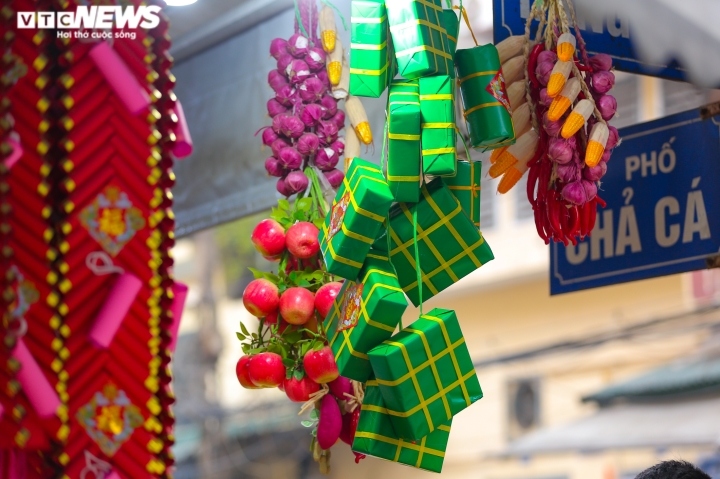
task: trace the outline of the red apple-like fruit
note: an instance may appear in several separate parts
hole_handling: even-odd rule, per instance
[[[340,434],[340,439],[347,444],[352,446],[356,431],[359,419],[361,409],[358,406],[353,412],[343,415],[342,420],[342,428]]]
[[[320,246],[318,238],[319,234],[318,228],[313,224],[309,222],[298,222],[287,229],[286,238],[286,244],[288,249],[292,255],[300,259],[306,259],[310,258],[319,252]]]
[[[278,386],[284,381],[286,373],[285,367],[282,362],[282,357],[276,353],[264,352],[251,357],[247,368],[249,377],[253,384],[260,387],[274,388]]]
[[[281,295],[279,303],[279,308],[281,316],[289,323],[295,325],[301,325],[306,323],[310,318],[314,312],[314,294],[305,288],[299,287],[293,287],[288,289]]]
[[[310,394],[319,391],[320,385],[313,381],[306,375],[298,381],[294,376],[289,379],[284,379],[284,387],[287,397],[294,402],[307,402],[310,398]]]
[[[342,283],[338,282],[332,282],[326,284],[319,288],[315,295],[315,308],[319,313],[323,321],[327,318],[332,309],[333,303],[342,288]]]
[[[253,315],[259,318],[264,317],[276,310],[279,304],[279,292],[278,287],[267,279],[260,278],[250,282],[243,292],[243,303],[246,309]]]
[[[272,219],[264,219],[254,229],[250,238],[258,251],[266,258],[271,259],[282,254],[286,246],[286,236],[284,228],[276,221]]]
[[[236,374],[239,381],[242,387],[248,389],[258,389],[259,387],[254,384],[249,377],[248,368],[250,356],[244,355],[239,360],[236,366]]]
[[[279,314],[278,310],[276,310],[264,316],[264,324],[267,325],[273,325],[278,323],[279,315]]]
[[[303,359],[303,363],[306,375],[316,382],[321,384],[328,383],[334,380],[339,376],[339,372],[335,360],[333,352],[328,345],[317,351],[311,350],[306,353]]]

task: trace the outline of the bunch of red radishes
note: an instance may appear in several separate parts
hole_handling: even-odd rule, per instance
[[[327,53],[318,45],[313,45],[311,40],[299,33],[295,33],[288,41],[277,37],[271,42],[270,53],[277,61],[277,68],[268,73],[268,83],[276,95],[267,102],[268,115],[272,118],[272,125],[265,128],[262,134],[262,142],[271,149],[273,155],[265,160],[265,167],[269,175],[279,178],[277,182],[277,190],[286,197],[306,190],[310,181],[304,169],[314,166],[321,170],[332,187],[339,187],[344,177],[343,172],[336,167],[344,151],[344,140],[339,135],[345,124],[345,113],[338,107],[337,100],[331,95],[331,86],[325,66]]]

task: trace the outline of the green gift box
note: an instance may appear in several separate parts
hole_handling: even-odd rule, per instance
[[[461,206],[440,177],[421,188],[421,200],[416,204],[399,203],[391,209],[389,226],[391,262],[395,268],[401,286],[415,307],[420,304],[416,269],[414,239],[414,212],[417,212],[417,239],[419,262],[422,284],[422,296],[423,302],[429,299],[494,258],[493,253],[476,226],[462,211]],[[380,244],[386,238],[379,238],[375,243]]]
[[[441,16],[441,24],[445,29],[447,34],[449,49],[448,51],[453,58],[457,48],[457,40],[459,33],[460,22],[456,13],[453,10],[447,9],[442,11]],[[453,64],[448,71],[448,75],[455,79],[455,70]]]
[[[341,375],[357,381],[364,382],[370,377],[371,369],[367,354],[371,349],[391,337],[408,304],[387,254],[371,250],[366,259],[357,281],[346,281],[334,302],[333,307],[325,322],[325,330],[339,370]]]
[[[395,200],[406,202],[418,202],[420,195],[421,151],[421,114],[419,98],[419,86],[417,81],[407,81],[400,80],[391,82],[389,90],[388,123],[388,184]]]
[[[407,465],[433,472],[441,473],[451,427],[452,420],[438,426],[436,430],[424,437],[419,441],[408,441],[398,437],[393,428],[391,421],[376,380],[371,380],[366,383],[365,394],[352,447],[353,451]]]
[[[322,255],[328,272],[346,279],[353,280],[357,278],[358,274],[387,214],[392,202],[392,195],[380,168],[374,164],[359,158],[354,158],[339,189],[319,235]]]
[[[466,49],[457,50],[455,57],[457,70],[458,81],[462,95],[464,114],[470,136],[472,148],[493,149],[515,143],[515,134],[511,114],[511,109],[502,72],[497,48],[491,44]]]
[[[388,43],[388,20],[384,0],[353,0],[351,6],[351,36],[350,59],[350,95],[378,98],[382,95],[391,78],[390,71],[390,51]]]
[[[392,0],[386,2],[389,24],[400,76],[407,79],[416,79],[424,76],[438,74],[447,75],[453,67],[453,58],[449,52],[450,50],[446,29],[441,25],[442,7],[441,0]]]
[[[398,436],[408,440],[419,440],[432,432],[483,396],[477,375],[455,313],[451,310],[437,308],[424,315],[397,334],[371,350],[368,354],[373,371],[394,429]]]
[[[425,77],[419,79],[420,104],[422,123],[422,131],[421,136],[423,173],[429,175],[453,175],[456,170],[456,135],[454,89],[454,81],[448,74],[439,76]]]
[[[481,185],[480,187],[482,164],[479,162],[474,162],[461,160],[457,162],[457,171],[455,175],[442,177],[444,182],[453,195],[458,201],[466,215],[472,220],[476,227],[480,228],[480,199]]]

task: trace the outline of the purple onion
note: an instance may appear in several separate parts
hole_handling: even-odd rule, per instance
[[[619,140],[619,133],[616,127],[608,125],[609,135],[606,144],[606,151],[611,150],[618,144]]]
[[[325,112],[324,119],[328,119],[332,117],[336,114],[338,110],[337,105],[337,100],[330,95],[325,94],[321,99],[320,104],[325,108]]]
[[[563,165],[558,165],[556,168],[556,172],[559,179],[564,183],[568,183],[579,180],[581,177],[581,168],[577,164],[573,162],[568,163]]]
[[[271,41],[270,48],[270,55],[277,60],[284,53],[288,53],[288,42],[284,39],[280,38],[276,38]]]
[[[302,157],[296,148],[292,147],[286,147],[281,149],[279,154],[278,159],[286,169],[291,170],[299,169],[302,165]]]
[[[598,181],[606,174],[607,170],[607,164],[601,161],[597,166],[591,167],[587,167],[583,169],[582,175],[584,179],[591,181]]]
[[[277,60],[277,69],[281,72],[286,72],[287,69],[289,65],[293,62],[294,58],[293,56],[288,53],[284,53],[280,55],[280,56]]]
[[[268,74],[268,83],[272,89],[276,92],[289,83],[283,72],[273,69]]]
[[[297,91],[288,84],[280,88],[276,93],[275,99],[282,105],[287,107],[291,107],[296,102],[298,98]]]
[[[298,140],[297,145],[297,149],[300,154],[304,156],[311,156],[315,154],[319,147],[320,143],[318,136],[316,134],[307,132],[303,134]]]
[[[323,69],[325,65],[325,53],[323,49],[316,47],[311,47],[308,51],[307,55],[305,57],[305,61],[309,67],[312,72],[317,72]]]
[[[554,62],[542,62],[537,64],[535,72],[538,80],[543,86],[547,86],[551,74],[554,67]]]
[[[267,146],[271,146],[273,142],[280,138],[279,137],[277,133],[271,128],[270,127],[266,127],[263,131],[262,136],[262,140],[263,144]]]
[[[313,103],[321,100],[326,90],[326,88],[318,78],[314,77],[311,77],[306,79],[298,89],[299,95],[303,102],[308,103]]]
[[[343,172],[337,169],[333,169],[328,171],[323,172],[323,173],[330,184],[333,188],[338,188],[343,182],[345,176]]]
[[[317,78],[321,80],[328,90],[331,86],[328,75],[326,70],[323,69],[316,73],[317,77]]]
[[[338,156],[342,156],[344,152],[345,149],[345,145],[344,138],[339,138],[334,142],[332,143],[331,148],[336,152]]]
[[[553,161],[561,165],[569,163],[573,158],[573,154],[575,146],[575,141],[573,136],[572,138],[573,142],[560,138],[550,138],[548,146],[548,157]]]
[[[278,115],[272,118],[272,129],[275,133],[279,135],[282,134],[282,116],[284,115]]]
[[[542,88],[539,94],[539,98],[540,104],[546,107],[549,107],[553,100],[553,99],[548,96],[547,92],[547,88]]]
[[[612,67],[612,58],[606,54],[601,53],[590,57],[589,62],[590,66],[593,70],[598,71],[609,71]]]
[[[296,116],[287,113],[276,116],[275,118],[281,118],[281,133],[290,138],[299,138],[304,132],[305,126],[301,119]]]
[[[596,104],[597,107],[600,112],[602,117],[605,121],[609,121],[615,114],[617,109],[617,102],[614,96],[606,94],[597,99]]]
[[[609,161],[610,159],[612,154],[612,150],[607,148],[606,148],[602,156],[600,161],[604,163],[610,162]]]
[[[286,179],[280,178],[277,182],[276,187],[277,191],[281,194],[287,197],[288,197],[294,193],[289,189],[289,188],[285,180]]]
[[[308,127],[314,127],[318,125],[324,113],[324,109],[319,104],[311,103],[313,104],[308,104],[303,107],[300,113],[300,117],[302,122]]]
[[[286,113],[288,109],[284,106],[274,98],[267,101],[267,110],[270,117],[274,117],[282,113]]]
[[[587,201],[590,201],[596,197],[598,192],[597,184],[595,182],[586,180],[582,180],[582,184],[586,194]]]
[[[303,58],[307,53],[309,45],[308,39],[302,35],[298,33],[292,35],[288,41],[288,50],[294,57],[299,58]]]
[[[326,148],[321,148],[317,151],[314,162],[317,167],[324,171],[330,170],[334,168],[337,164],[339,160],[339,156],[335,150],[329,147],[324,147]]]
[[[538,55],[537,60],[538,63],[552,63],[552,64],[556,63],[558,59],[557,55],[554,51],[550,50],[544,50]]]
[[[279,138],[273,142],[270,146],[274,157],[279,157],[281,150],[286,147],[292,146],[292,144],[287,140],[283,138]]]
[[[561,121],[552,121],[548,120],[547,111],[543,116],[543,127],[549,136],[557,137],[561,130],[563,125]]]
[[[294,59],[291,64],[286,67],[286,73],[289,79],[291,84],[297,84],[301,83],[311,76],[310,70],[306,62],[298,59]]]
[[[587,200],[587,194],[582,182],[583,181],[577,180],[569,183],[564,186],[561,193],[563,198],[567,201],[571,203],[576,205],[580,205],[584,204]]]
[[[321,121],[317,129],[317,133],[320,139],[322,145],[330,145],[338,139],[338,128],[336,124],[332,122],[325,121]]]
[[[300,171],[292,171],[285,179],[285,184],[288,189],[292,194],[297,193],[303,191],[308,187],[309,181],[307,177],[304,172]]]
[[[330,121],[332,121],[337,126],[338,130],[342,130],[345,126],[345,121],[346,117],[344,111],[339,109],[338,110],[333,117],[332,117]]]
[[[267,172],[270,176],[277,177],[281,177],[284,173],[283,167],[281,163],[276,157],[270,157],[265,160],[265,168]]]
[[[592,88],[596,94],[605,94],[613,88],[615,81],[615,76],[612,72],[606,71],[598,71],[592,75],[591,79],[592,83]]]

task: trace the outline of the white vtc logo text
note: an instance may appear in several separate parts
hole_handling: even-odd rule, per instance
[[[22,29],[109,29],[114,27],[134,29],[138,28],[151,29],[157,27],[160,22],[159,13],[162,7],[156,6],[124,7],[118,6],[78,6],[76,12],[17,12],[17,28]]]

